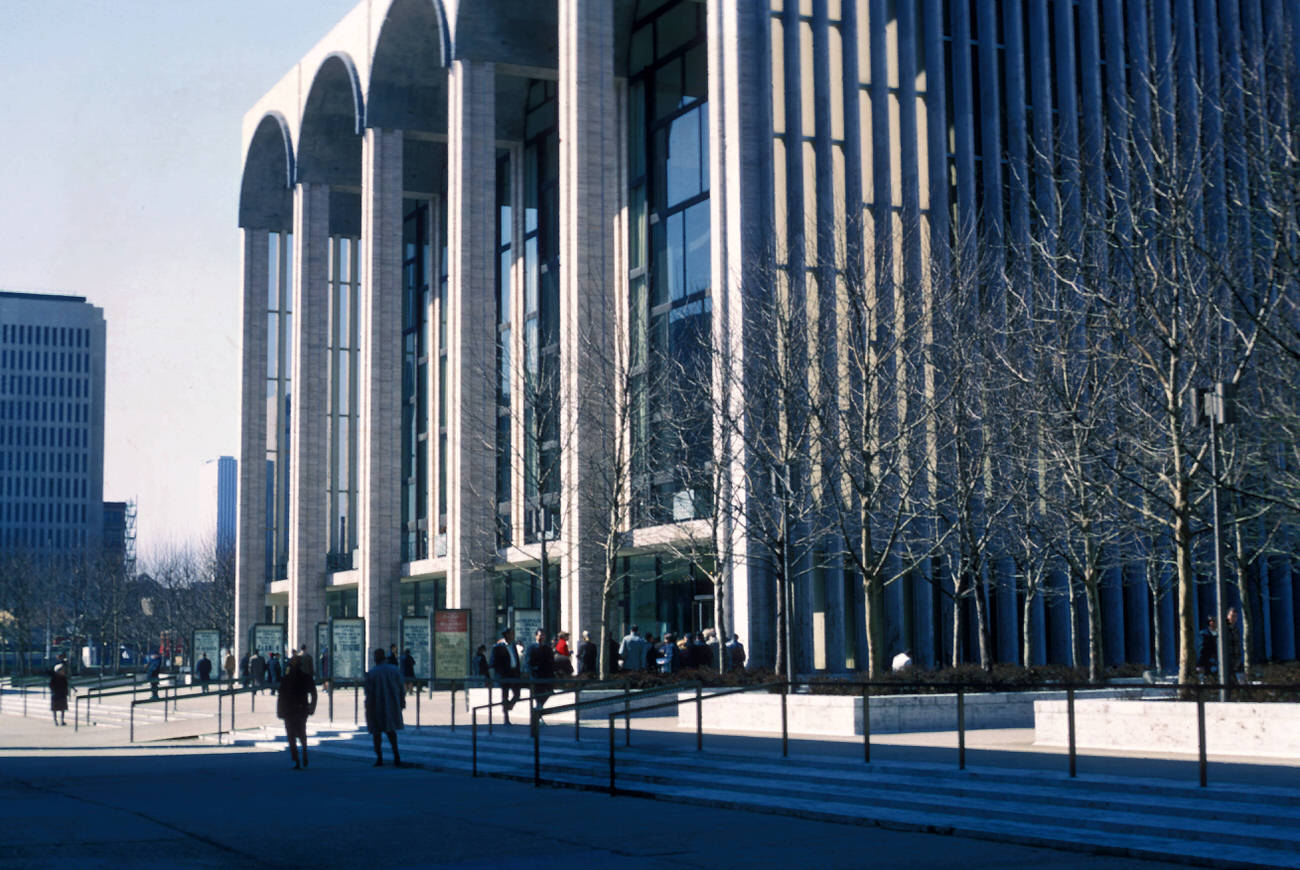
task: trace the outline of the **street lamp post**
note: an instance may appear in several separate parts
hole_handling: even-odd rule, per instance
[[[1226,701],[1228,697],[1227,683],[1234,676],[1229,672],[1232,665],[1227,653],[1227,626],[1225,622],[1221,518],[1219,495],[1219,427],[1236,422],[1232,407],[1235,391],[1235,385],[1218,382],[1211,388],[1197,389],[1195,408],[1197,419],[1203,418],[1208,424],[1210,432],[1211,486],[1214,544],[1213,548],[1216,598],[1217,655],[1219,667],[1220,687],[1220,701]]]
[[[783,596],[784,623],[783,627],[786,680],[793,681],[792,652],[792,643],[793,635],[792,626],[794,598],[790,573],[789,504],[792,495],[789,477],[789,467],[787,463],[779,474],[776,468],[771,469],[772,490],[777,490],[779,480],[781,499],[780,527],[782,558],[782,577],[784,588],[778,592]]]

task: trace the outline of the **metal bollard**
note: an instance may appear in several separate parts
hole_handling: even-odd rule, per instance
[[[218,687],[217,695],[218,699],[218,745],[222,745],[222,725],[224,716],[223,715],[223,704],[221,691]]]
[[[477,777],[477,709],[474,709],[471,714],[472,718],[471,734],[472,756],[472,776]]]
[[[540,768],[540,721],[539,708],[530,705],[530,723],[533,739],[533,778],[535,787],[540,787],[541,783]]]
[[[417,691],[416,694],[417,719],[416,726],[417,730],[421,728],[421,711],[420,698],[421,692]]]
[[[862,692],[862,711],[864,763],[870,763],[870,724],[869,701],[869,686],[864,684]]]
[[[964,712],[964,693],[963,688],[959,686],[957,689],[957,712],[959,769],[965,769],[965,735]]]
[[[1199,786],[1203,788],[1207,787],[1207,759],[1205,713],[1205,702],[1203,696],[1198,694],[1197,705],[1198,753]]]
[[[787,698],[789,685],[782,686],[781,699],[781,715],[782,737],[782,754],[783,758],[788,757],[788,729]]]
[[[696,720],[696,731],[697,751],[702,751],[702,698],[701,694],[702,690],[698,685],[695,690]]]
[[[1068,755],[1069,775],[1072,779],[1077,776],[1076,734],[1075,727],[1075,690],[1070,686],[1067,690],[1067,718],[1068,740]]]
[[[451,731],[454,732],[456,727],[456,720],[455,722],[456,710],[455,698],[456,692],[456,684],[453,682],[451,690],[450,703]]]
[[[611,713],[608,717],[609,770],[609,793],[612,798],[616,793],[615,780],[615,724],[616,714]]]
[[[358,711],[359,707],[359,694],[358,687],[354,684],[354,726],[359,724],[359,715]]]
[[[630,689],[625,686],[625,700],[624,709],[625,731],[625,747],[630,747]]]

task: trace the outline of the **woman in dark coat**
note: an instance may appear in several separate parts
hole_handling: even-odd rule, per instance
[[[56,725],[66,725],[66,712],[68,704],[69,684],[64,665],[58,664],[52,672],[49,685],[50,691],[52,716]]]
[[[288,671],[282,679],[277,700],[277,716],[283,719],[294,769],[308,767],[306,720],[316,710],[317,696],[314,680],[303,671],[299,657],[294,657],[290,662]],[[297,742],[302,743],[300,764]]]

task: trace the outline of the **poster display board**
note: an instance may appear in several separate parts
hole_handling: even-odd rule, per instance
[[[516,641],[523,644],[526,649],[534,640],[536,631],[543,627],[542,613],[540,609],[514,609],[512,625],[514,629]]]
[[[270,653],[275,652],[284,657],[287,638],[287,627],[283,624],[277,624],[258,623],[253,625],[250,631],[250,650],[254,649],[258,650],[264,659],[269,659]]]
[[[330,634],[328,622],[321,622],[316,624],[316,647],[314,651],[315,657],[313,663],[316,667],[315,673],[319,679],[325,679],[328,675],[323,675],[320,668],[321,656],[327,653],[330,645]]]
[[[414,660],[414,678],[420,680],[429,680],[432,676],[432,660],[433,656],[432,641],[433,634],[431,617],[416,617],[412,618],[402,617],[400,626],[402,657],[409,648]]]
[[[339,618],[331,621],[331,659],[330,666],[332,679],[337,682],[360,682],[365,674],[367,661],[365,639],[365,620],[361,618]]]
[[[196,673],[199,659],[205,652],[213,665],[213,675],[219,674],[221,658],[220,633],[218,629],[195,629],[193,632],[191,649],[192,659],[191,665]]]
[[[464,679],[469,672],[469,661],[471,646],[470,621],[471,611],[467,609],[436,610],[433,615],[433,662],[435,679]]]

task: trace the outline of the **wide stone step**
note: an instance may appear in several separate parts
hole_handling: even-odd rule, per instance
[[[1028,844],[1230,867],[1300,867],[1300,791],[1274,787],[1263,789],[1223,786],[1204,790],[1147,778],[1138,789],[1122,790],[1122,777],[1082,777],[1066,783],[1056,774],[983,768],[962,773],[932,765],[908,765],[895,762],[860,765],[804,759],[771,761],[718,753],[618,746],[616,762],[617,788],[629,794],[854,823],[979,836]],[[607,746],[593,741],[543,740],[541,753],[542,775],[547,784],[599,789],[607,787]],[[442,770],[468,772],[471,766],[469,734],[429,729],[403,732],[399,740],[404,761]],[[533,743],[522,731],[478,739],[479,775],[532,780]],[[367,733],[314,727],[310,743],[317,754],[368,762],[374,756]],[[270,728],[242,736],[262,748],[284,750],[284,739]]]

